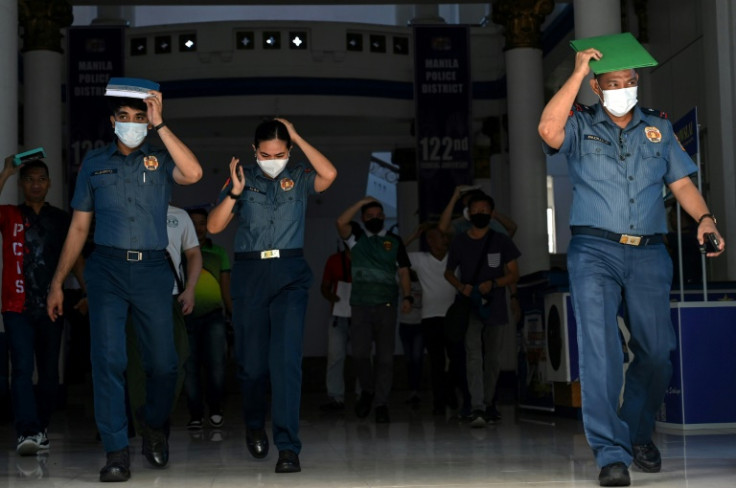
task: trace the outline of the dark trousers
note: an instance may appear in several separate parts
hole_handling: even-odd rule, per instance
[[[350,329],[353,355],[356,371],[361,387],[365,391],[374,393],[374,406],[380,406],[386,405],[391,390],[393,377],[393,360],[395,344],[395,332],[397,320],[397,310],[395,305],[386,303],[377,305],[353,305],[351,309],[351,325]],[[375,364],[372,364],[371,357],[372,347],[375,342]]]
[[[17,435],[33,435],[48,428],[50,417],[53,412],[59,385],[59,371],[58,366],[61,340],[63,329],[63,319],[52,322],[46,314],[40,311],[32,314],[27,312],[22,313],[6,312],[2,314],[9,346],[11,367],[11,394]],[[34,357],[38,373],[38,385],[34,392],[33,378],[34,366]]]
[[[423,324],[415,324],[399,323],[399,334],[402,344],[407,368],[408,384],[410,390],[417,391],[421,389],[421,383],[423,368],[424,344]]]
[[[141,432],[141,426],[135,414],[146,404],[146,375],[143,365],[140,351],[137,346],[138,342],[135,328],[130,317],[126,325],[128,363],[126,371],[126,379],[129,403],[133,421],[137,431]],[[190,350],[183,312],[176,296],[171,296],[172,308],[174,343],[178,358],[178,371],[175,391],[172,403],[172,415],[184,385],[185,377],[185,364],[188,359]]]
[[[444,334],[444,317],[432,317],[423,319],[421,325],[424,335],[424,343],[427,350],[430,367],[430,373],[433,396],[433,406],[435,410],[440,410],[445,408],[450,401],[448,397],[451,393],[446,367],[447,359],[447,341]]]
[[[271,387],[273,440],[278,449],[300,452],[299,425],[302,373],[301,369],[304,326],[309,287],[313,278],[312,273],[303,257],[290,257],[264,260],[236,260],[232,270],[231,293],[233,304],[233,321],[237,362],[237,373],[243,396],[243,414],[247,429],[263,429],[266,416],[266,397],[269,374]]]
[[[185,366],[186,372],[185,384],[189,411],[191,419],[200,419],[204,417],[204,398],[209,408],[209,415],[222,414],[222,402],[225,374],[226,324],[222,308],[199,317],[186,316],[185,321],[189,339],[190,354]],[[200,376],[204,377],[204,394]]]
[[[94,390],[95,419],[106,452],[120,450],[128,445],[128,431],[125,404],[125,372],[127,364],[126,337],[126,321],[129,313],[132,317],[146,377],[146,404],[142,412],[145,422],[153,428],[163,428],[171,410],[177,378],[177,356],[174,344],[171,297],[173,274],[165,256],[130,263],[123,258],[109,256],[96,249],[87,261],[85,272],[89,302],[92,374]]]

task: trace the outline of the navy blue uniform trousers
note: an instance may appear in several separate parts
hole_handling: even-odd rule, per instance
[[[173,274],[162,250],[153,258],[132,262],[122,256],[123,250],[113,253],[97,248],[86,263],[85,272],[89,303],[92,374],[94,390],[95,418],[105,450],[110,453],[128,446],[128,435],[125,400],[125,372],[127,365],[126,336],[126,322],[129,312],[133,320],[146,378],[146,403],[141,414],[146,423],[155,428],[164,427],[172,408],[177,377],[178,359],[174,344],[171,292],[173,285]]]
[[[312,273],[303,257],[236,260],[232,269],[231,292],[233,304],[233,322],[237,363],[237,376],[240,383],[243,397],[243,414],[246,426],[250,430],[264,428],[267,404],[266,397],[269,374],[271,387],[273,440],[279,451],[288,449],[298,454],[302,448],[299,436],[299,419],[302,372],[301,365],[304,327],[309,287],[312,281]]]
[[[599,467],[616,462],[632,463],[632,445],[648,442],[654,430],[656,412],[660,407],[672,373],[670,355],[677,343],[671,321],[669,298],[672,278],[672,262],[663,244],[635,247],[588,235],[577,235],[572,237],[568,251],[568,265],[580,356],[579,368],[580,372],[584,429]],[[623,384],[623,352],[616,318],[624,299],[625,313],[630,334],[629,349],[635,356],[626,373],[623,404],[619,407],[619,398]]]

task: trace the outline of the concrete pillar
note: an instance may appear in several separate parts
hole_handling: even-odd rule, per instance
[[[414,17],[411,19],[410,24],[444,24],[445,20],[439,15],[439,6],[435,4],[414,4]]]
[[[517,222],[519,227],[514,239],[523,256],[519,259],[520,274],[524,275],[549,268],[546,213],[547,203],[546,176],[546,162],[537,133],[539,117],[544,106],[542,54],[540,40],[540,27],[545,17],[555,8],[552,0],[498,0],[493,3],[492,21],[503,26],[506,39],[505,54],[506,65],[509,141],[510,195],[511,207],[508,211],[512,219]]]
[[[99,5],[97,8],[97,17],[92,21],[92,25],[124,25],[128,26],[133,24],[135,13],[135,6],[111,5]]]
[[[65,207],[63,200],[65,175],[62,153],[62,129],[63,125],[62,102],[62,72],[63,54],[61,29],[70,26],[73,19],[71,5],[64,0],[19,0],[20,20],[23,30],[24,82],[24,147],[29,148],[43,146],[46,152],[46,162],[49,167],[51,187],[46,200],[54,206]]]
[[[6,156],[18,152],[18,4],[17,0],[0,0],[0,43],[3,47],[0,51],[0,94],[3,110],[0,110],[0,159],[4,160]],[[17,186],[14,181],[8,183],[0,196],[0,203],[18,203],[18,195]]]
[[[733,190],[736,185],[736,147],[733,136],[736,130],[736,111],[733,106],[736,101],[736,50],[733,45],[733,26],[736,21],[736,8],[731,0],[710,0],[702,4],[704,70],[708,75],[703,78],[706,105],[704,110],[699,110],[699,117],[705,115],[705,119],[700,121],[708,130],[708,154],[707,161],[709,173],[709,206],[719,219],[718,229],[724,236],[728,250],[714,262],[712,280],[736,280],[736,211],[736,194]]]
[[[576,39],[619,33],[621,32],[621,0],[574,0],[574,15],[575,35]],[[598,97],[588,88],[589,84],[585,81],[577,98],[578,102],[587,105],[592,105],[598,102]],[[591,73],[588,78],[592,77]]]

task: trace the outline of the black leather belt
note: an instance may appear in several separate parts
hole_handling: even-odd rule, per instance
[[[136,262],[146,260],[150,260],[165,259],[165,250],[126,250],[108,246],[96,245],[95,244],[94,251],[106,256],[132,262]]]
[[[572,226],[571,231],[572,235],[587,235],[604,238],[621,244],[635,246],[644,246],[657,244],[661,244],[665,241],[663,234],[644,235],[636,235],[622,234],[611,232],[601,229],[583,226]]]
[[[294,257],[303,256],[303,249],[299,248],[297,249],[276,249],[260,251],[246,252],[236,252],[234,255],[236,261],[245,260],[258,260],[280,258]]]

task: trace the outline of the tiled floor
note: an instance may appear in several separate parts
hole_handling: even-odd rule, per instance
[[[265,460],[253,460],[246,451],[243,425],[238,419],[238,398],[231,399],[224,427],[218,430],[206,428],[198,435],[192,435],[184,428],[187,418],[183,405],[177,412],[172,430],[170,465],[162,470],[150,468],[140,452],[140,438],[132,439],[132,477],[125,487],[289,487],[351,488],[384,487],[576,487],[597,486],[598,471],[584,438],[581,423],[577,420],[517,411],[510,405],[501,405],[503,421],[477,430],[450,418],[433,417],[427,404],[415,411],[402,403],[402,392],[397,392],[391,409],[392,423],[376,425],[372,418],[357,420],[349,409],[343,414],[323,414],[318,407],[321,397],[312,394],[305,397],[302,410],[302,472],[297,474],[274,474],[277,452],[272,451]],[[98,482],[98,471],[104,463],[104,454],[100,443],[96,441],[89,400],[75,405],[71,399],[68,408],[57,415],[50,431],[51,451],[47,457],[20,458],[15,454],[12,429],[6,425],[0,427],[6,447],[0,453],[0,487],[76,487]],[[656,434],[655,439],[663,454],[663,471],[658,474],[646,474],[632,469],[633,486],[684,487],[736,487],[736,432],[704,435],[676,435]]]

